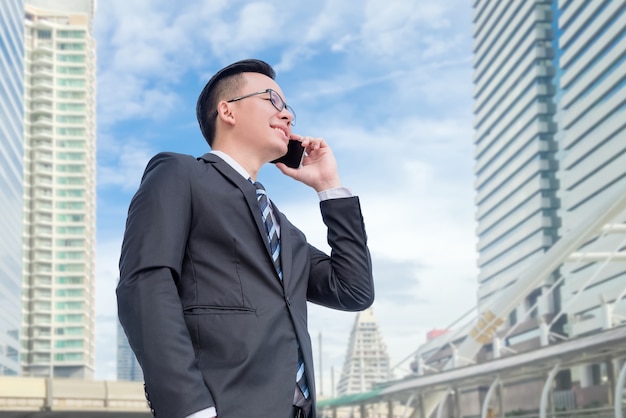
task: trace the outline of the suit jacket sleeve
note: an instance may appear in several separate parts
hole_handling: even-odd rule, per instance
[[[323,200],[320,204],[323,221],[328,228],[327,241],[331,248],[330,256],[310,245],[311,271],[308,284],[307,299],[312,302],[332,308],[350,311],[356,311],[366,309],[374,302],[374,288],[370,253],[367,246],[367,239],[358,197]]]
[[[119,318],[144,373],[146,392],[151,408],[160,416],[171,418],[184,417],[202,409],[215,405],[198,367],[191,339],[186,327],[181,303],[176,284],[179,277],[190,225],[191,199],[188,170],[191,157],[172,154],[159,154],[149,162],[139,188],[130,205],[120,260],[120,279],[117,289]]]

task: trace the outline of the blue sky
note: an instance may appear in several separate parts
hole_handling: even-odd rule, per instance
[[[410,354],[423,342],[428,329],[446,327],[475,304],[476,270],[472,143],[471,8],[468,0],[394,0],[257,2],[229,0],[181,1],[159,0],[99,1],[95,23],[98,69],[98,136],[97,333],[96,378],[115,378],[115,287],[118,277],[117,263],[127,208],[149,158],[160,150],[200,155],[208,150],[195,121],[195,105],[198,94],[210,76],[221,67],[243,58],[260,58],[273,65],[286,99],[299,117],[294,133],[324,137],[334,149],[343,183],[360,197],[374,263],[377,298],[374,307],[394,365]],[[259,177],[278,206],[301,228],[313,244],[326,250],[325,235],[315,192],[283,175],[272,165],[263,168]],[[324,386],[329,393],[331,365],[338,378],[355,314],[309,306],[310,331],[315,345],[322,332]],[[397,369],[397,378],[406,373],[406,367]]]

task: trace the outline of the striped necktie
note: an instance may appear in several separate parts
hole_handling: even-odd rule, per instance
[[[256,194],[258,203],[262,216],[269,242],[270,250],[274,266],[279,276],[282,282],[282,270],[279,255],[280,257],[280,241],[270,213],[271,210],[265,189],[261,183],[255,181],[254,185],[256,189]]]
[[[266,192],[262,184],[258,182],[253,182],[256,190],[257,201],[260,209],[268,238],[272,257],[275,268],[281,281],[282,281],[282,270],[280,262],[280,241],[270,213],[271,209],[269,203]],[[303,355],[298,343],[298,367],[296,375],[296,381],[297,385],[305,399],[309,399],[309,390],[305,372]]]

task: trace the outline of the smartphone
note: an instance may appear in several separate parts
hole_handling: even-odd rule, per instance
[[[282,162],[287,166],[293,168],[299,168],[301,164],[304,153],[305,148],[301,146],[301,141],[290,139],[288,145],[288,150],[286,154],[278,159],[270,162],[275,163]]]

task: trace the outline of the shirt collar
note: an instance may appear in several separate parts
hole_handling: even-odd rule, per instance
[[[251,177],[248,172],[236,161],[230,156],[224,152],[219,150],[211,150],[210,153],[216,155],[222,159],[230,166],[242,176],[246,179],[252,178]]]

